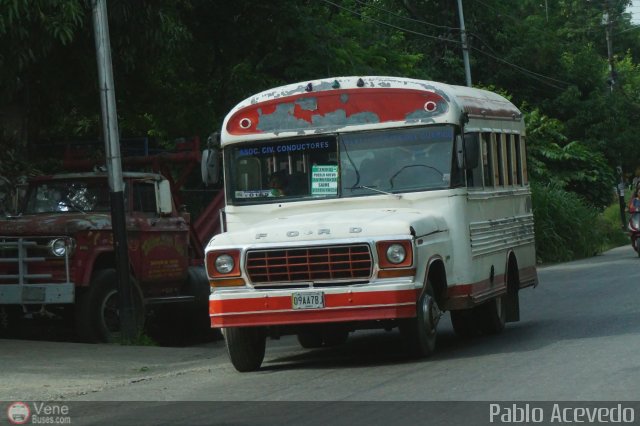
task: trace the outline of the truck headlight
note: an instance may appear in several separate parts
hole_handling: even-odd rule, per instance
[[[386,253],[387,260],[391,263],[395,265],[402,263],[406,258],[406,250],[402,245],[398,244],[392,244],[387,248]]]
[[[49,248],[50,252],[53,256],[58,257],[71,256],[73,252],[74,246],[73,240],[65,238],[57,238],[49,241]]]

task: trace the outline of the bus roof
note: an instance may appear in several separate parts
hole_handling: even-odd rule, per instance
[[[252,96],[237,104],[226,117],[222,128],[221,141],[223,145],[234,142],[321,133],[328,132],[365,130],[394,127],[400,125],[418,125],[436,122],[459,124],[463,113],[467,114],[470,119],[522,121],[522,114],[509,100],[495,93],[480,89],[445,84],[438,82],[398,77],[372,76],[360,77],[352,76],[329,78],[292,84],[270,89]]]

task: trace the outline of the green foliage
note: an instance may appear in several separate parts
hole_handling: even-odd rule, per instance
[[[613,171],[602,154],[577,141],[567,143],[567,139],[564,133],[564,128],[558,120],[550,118],[541,113],[537,108],[526,115],[528,142],[529,168],[532,181],[539,182],[551,182],[559,187],[579,195],[589,204],[599,209],[603,209],[610,205],[615,178]]]
[[[535,225],[536,247],[536,252],[539,262],[559,262],[593,256],[614,245],[619,245],[621,241],[619,219],[617,227],[613,226],[610,221],[604,219],[602,215],[595,209],[584,203],[582,199],[574,193],[564,190],[561,186],[552,183],[547,185],[537,184],[532,184],[532,196]]]

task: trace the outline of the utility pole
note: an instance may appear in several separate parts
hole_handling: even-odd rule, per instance
[[[549,19],[548,8],[548,0],[545,0],[545,7],[546,21],[548,24]]]
[[[136,338],[137,328],[133,303],[132,288],[129,275],[129,263],[124,202],[124,185],[122,171],[114,87],[107,13],[106,0],[92,0],[93,19],[98,71],[103,130],[108,178],[110,189],[112,225],[116,258],[116,266],[118,281],[117,286],[119,302],[119,317],[122,343],[130,343]]]
[[[605,10],[603,14],[603,23],[605,26],[609,71],[610,75],[609,77],[610,95],[613,95],[613,92],[616,78],[616,74],[614,66],[613,50],[612,45],[612,36],[611,31],[612,23],[610,17],[609,0],[605,0],[604,4],[605,6]],[[617,188],[622,229],[626,229],[626,216],[625,212],[626,206],[624,193],[625,189],[624,174],[621,164],[616,168],[619,175],[619,183]],[[615,136],[616,132],[610,132]],[[615,120],[611,125],[615,125]]]
[[[470,66],[469,59],[469,53],[468,44],[465,27],[462,3],[462,0],[457,0],[459,16],[460,25],[461,33],[461,38],[466,80],[466,84],[469,88],[472,86]]]

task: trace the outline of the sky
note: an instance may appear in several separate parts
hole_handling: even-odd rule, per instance
[[[629,10],[632,14],[632,22],[635,24],[640,24],[640,0],[633,0],[633,3]]]

